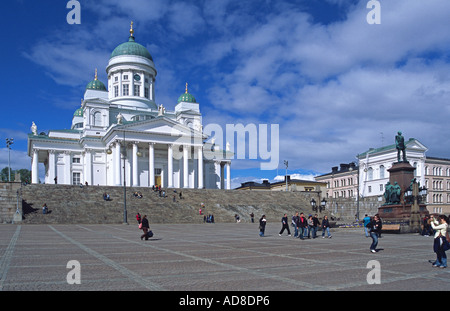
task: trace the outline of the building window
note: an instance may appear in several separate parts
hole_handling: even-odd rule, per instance
[[[384,185],[382,184],[380,184],[380,192],[384,191],[383,190]]]
[[[80,158],[78,157],[73,157],[72,159],[72,163],[78,163],[79,165],[80,161]]]
[[[129,96],[129,85],[127,84],[123,84],[123,96]]]
[[[371,193],[372,191],[372,187],[370,186],[368,186],[368,192]]]
[[[118,97],[119,95],[119,87],[118,86],[114,86],[114,97]]]
[[[94,115],[94,121],[93,119],[94,123],[93,126],[100,126],[102,125],[101,120],[101,113],[99,112],[95,112]]]
[[[368,170],[368,180],[373,180],[373,169],[370,167]]]
[[[385,168],[382,164],[380,167],[380,179],[384,179],[385,177]]]
[[[114,79],[115,82],[118,82],[118,76],[115,76]]]
[[[149,98],[149,88],[147,87],[145,87],[144,92],[144,96],[145,98]]]
[[[123,75],[123,80],[128,80],[128,75]]]
[[[140,96],[140,86],[138,85],[134,85],[134,96]]]
[[[73,176],[72,183],[73,185],[77,185],[81,184],[81,182],[80,173],[78,172],[73,172]]]

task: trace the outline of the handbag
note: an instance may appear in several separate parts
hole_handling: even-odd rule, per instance
[[[446,238],[442,238],[442,249],[444,252],[450,249],[450,244],[447,240]]]
[[[139,224],[139,229],[142,229],[142,223]]]

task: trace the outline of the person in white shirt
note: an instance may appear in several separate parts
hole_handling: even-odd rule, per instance
[[[445,215],[439,215],[439,222],[432,214],[430,217],[432,227],[435,231],[434,240],[434,251],[437,257],[436,261],[433,263],[433,267],[447,268],[447,257],[445,251],[443,247],[446,242],[446,237],[448,226],[448,221]]]

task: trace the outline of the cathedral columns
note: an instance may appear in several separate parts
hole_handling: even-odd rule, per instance
[[[38,162],[38,151],[37,149],[33,149],[32,160],[32,182],[33,184],[37,184],[39,183],[39,179]]]
[[[198,155],[197,153],[198,159],[198,188],[201,189],[204,187],[203,170],[203,146],[201,146],[197,149]]]
[[[231,162],[226,162],[225,166],[226,166],[227,177],[226,182],[226,189],[229,190],[231,189]]]
[[[155,143],[151,142],[149,144],[149,186],[151,186],[155,185],[155,174],[154,155],[154,144]]]
[[[170,188],[173,188],[173,144],[168,144],[168,186],[166,187]]]
[[[120,142],[116,142],[115,144],[113,161],[114,161],[113,165],[114,169],[114,182],[115,186],[120,186],[122,185],[121,178],[121,147]]]
[[[133,144],[132,153],[132,169],[133,167],[132,176],[132,186],[135,187],[139,186],[138,175],[138,142],[134,142]]]
[[[183,145],[183,188],[188,188],[189,186],[189,179],[188,158],[188,147],[190,150],[190,147],[186,145]]]

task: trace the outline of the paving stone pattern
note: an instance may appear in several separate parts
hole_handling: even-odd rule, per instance
[[[370,238],[366,238],[360,229],[332,229],[332,238],[319,239],[301,240],[285,235],[279,237],[280,223],[269,222],[266,229],[266,237],[258,237],[258,224],[244,223],[188,224],[150,224],[155,236],[147,241],[141,241],[136,222],[128,225],[116,224],[80,224],[0,225],[0,290],[7,291],[92,291],[253,291],[362,291],[395,290],[400,291],[421,290],[425,291],[450,290],[450,269],[433,268],[428,261],[435,258],[432,248],[432,239],[414,234],[384,234],[379,241],[379,251],[375,254],[369,252]],[[368,285],[367,280],[368,270],[367,265],[370,260],[378,260],[381,268],[381,284]],[[66,267],[70,260],[77,260],[80,264],[80,284],[68,285],[67,276],[72,270]]]

